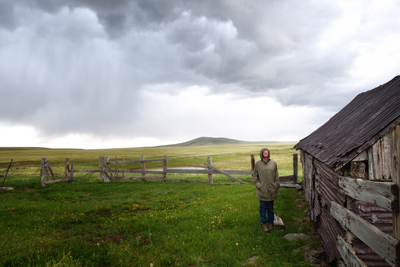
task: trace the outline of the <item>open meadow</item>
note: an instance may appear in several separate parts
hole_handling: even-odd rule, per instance
[[[279,198],[275,203],[275,211],[284,221],[286,229],[275,228],[268,235],[262,232],[259,221],[258,205],[254,186],[250,184],[252,176],[236,175],[249,184],[241,184],[224,175],[214,175],[214,184],[196,184],[181,182],[165,182],[158,180],[129,180],[105,183],[98,179],[100,173],[75,173],[73,183],[59,183],[40,187],[40,158],[46,157],[58,178],[63,179],[65,157],[74,161],[74,169],[98,169],[100,155],[136,160],[145,155],[146,159],[156,159],[168,155],[168,167],[202,167],[208,156],[212,156],[213,166],[223,170],[251,170],[250,155],[254,154],[258,161],[261,147],[269,146],[271,153],[271,158],[277,162],[281,176],[293,174],[292,163],[293,143],[272,143],[188,147],[159,147],[97,150],[22,148],[0,148],[0,175],[4,175],[11,158],[15,159],[3,186],[16,189],[7,193],[0,194],[0,266],[245,266],[311,266],[304,258],[301,247],[316,247],[317,238],[310,232],[311,226],[305,211],[309,207],[303,202],[304,198],[294,189],[280,188]],[[208,181],[207,175],[197,174],[168,174],[168,178],[191,179]],[[304,233],[310,237],[304,240],[287,241],[284,236],[289,233]],[[146,169],[160,167],[160,162],[146,163]],[[132,164],[126,168],[140,168],[140,164]],[[299,181],[302,172],[299,164]]]

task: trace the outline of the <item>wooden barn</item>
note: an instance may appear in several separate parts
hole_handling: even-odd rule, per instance
[[[306,199],[310,206],[308,213],[311,220],[315,222],[319,233],[323,240],[328,263],[336,263],[340,266],[399,266],[400,244],[399,188],[400,172],[400,76],[396,76],[391,81],[376,88],[360,94],[327,122],[296,145],[295,149],[300,150],[301,161],[303,166],[303,183]]]

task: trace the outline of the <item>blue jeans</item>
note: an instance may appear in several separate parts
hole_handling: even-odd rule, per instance
[[[260,200],[260,207],[259,207],[261,222],[263,224],[273,224],[274,220],[274,210],[273,212],[274,201],[264,201]],[[268,216],[268,220],[267,220],[266,216],[266,212]]]

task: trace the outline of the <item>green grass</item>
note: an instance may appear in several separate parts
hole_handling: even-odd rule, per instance
[[[308,207],[297,208],[294,200],[305,198],[292,189],[279,189],[279,198],[275,203],[275,213],[279,214],[286,226],[285,230],[274,229],[270,234],[263,233],[259,223],[258,202],[255,196],[255,188],[250,184],[242,185],[235,183],[229,186],[222,183],[235,182],[227,177],[215,175],[214,180],[216,184],[167,183],[157,180],[103,183],[95,179],[99,174],[79,174],[73,183],[61,183],[40,187],[38,170],[40,159],[35,159],[35,165],[26,164],[33,161],[29,151],[21,149],[19,156],[21,160],[11,170],[5,185],[15,187],[15,191],[0,195],[0,227],[2,234],[0,241],[0,266],[150,266],[151,262],[155,266],[243,266],[251,257],[258,256],[254,266],[309,266],[301,253],[292,253],[295,249],[307,245],[316,246],[312,234],[308,240],[288,241],[282,237],[288,233],[309,233],[309,226],[304,211]],[[102,150],[101,155],[113,156],[116,151],[127,158],[134,159],[143,154],[149,159],[168,154],[169,166],[193,166],[205,162],[207,156],[213,156],[213,164],[223,169],[250,169],[250,153],[257,155],[261,146],[234,146],[177,148],[158,148],[115,150]],[[278,163],[281,173],[291,174],[291,145],[269,145],[273,157]],[[78,159],[77,168],[96,168],[98,157],[91,158],[93,151],[67,150],[70,154],[66,157]],[[60,155],[60,150],[37,149],[55,162],[67,154]],[[182,179],[207,179],[207,175],[180,175],[170,177]],[[49,160],[57,176],[62,176],[63,165],[52,164]],[[249,182],[251,177],[242,175],[241,179]]]

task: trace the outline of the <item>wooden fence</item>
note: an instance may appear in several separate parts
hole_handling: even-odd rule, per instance
[[[47,184],[62,182],[72,182],[74,173],[100,173],[100,179],[105,182],[108,182],[120,180],[124,181],[130,179],[138,179],[142,180],[151,179],[162,179],[164,182],[169,181],[177,181],[195,183],[213,183],[213,174],[222,174],[242,184],[247,183],[233,176],[234,175],[252,175],[255,164],[254,155],[251,155],[251,170],[221,170],[213,166],[212,165],[212,158],[208,156],[204,170],[196,169],[178,169],[168,168],[168,160],[167,155],[160,159],[152,159],[146,160],[144,155],[142,155],[140,160],[119,160],[116,155],[113,162],[109,157],[99,157],[99,169],[73,169],[73,160],[70,165],[68,157],[66,160],[65,167],[65,179],[60,179],[56,180],[53,172],[46,158],[42,158],[41,169],[41,185],[44,186]],[[298,167],[298,159],[297,154],[293,154],[293,175],[285,176],[280,177],[282,183],[292,182],[294,184],[287,184],[289,188],[297,185]],[[168,178],[168,174],[208,174],[208,182],[200,181],[177,179]],[[158,162],[162,162],[162,170],[146,170],[145,164],[149,162]],[[125,169],[125,164],[130,164],[133,163],[141,163],[141,169]],[[132,173],[142,174],[139,176],[127,176],[124,174],[130,174]]]
[[[347,206],[346,208],[337,203],[332,200],[330,213],[340,224],[346,231],[345,239],[338,235],[337,246],[338,250],[344,262],[345,266],[367,266],[357,256],[350,243],[351,243],[355,236],[366,244],[392,266],[399,266],[400,245],[399,236],[400,225],[398,220],[399,216],[399,190],[398,181],[388,182],[383,182],[371,181],[346,177],[340,177],[339,184],[347,198]],[[388,211],[393,212],[393,236],[385,234],[376,227],[363,219],[354,213],[355,208],[354,205],[355,200],[358,200],[370,203]]]

